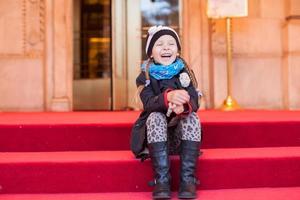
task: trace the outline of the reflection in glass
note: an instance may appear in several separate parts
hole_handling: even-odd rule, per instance
[[[75,39],[80,41],[74,41],[74,43],[80,45],[80,59],[75,59],[78,60],[75,67],[74,79],[79,79],[108,78],[111,76],[111,4],[110,0],[80,0],[80,29],[79,33],[74,33]]]
[[[141,8],[142,24],[141,22],[142,30],[142,60],[148,59],[147,58],[145,51],[146,40],[147,32],[148,28],[154,25],[164,25],[169,26],[173,28],[179,33],[179,0],[141,0]]]
[[[74,47],[73,51],[74,59],[73,103],[73,109],[77,111],[108,110],[112,109],[112,91],[111,93],[112,85],[111,72],[112,68],[111,27],[111,0],[72,0],[74,6],[73,9]]]

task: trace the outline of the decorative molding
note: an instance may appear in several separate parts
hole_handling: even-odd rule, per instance
[[[284,55],[284,53],[233,53],[232,56],[234,58],[274,58],[283,57]],[[213,56],[218,57],[226,57],[226,52],[213,52]]]
[[[33,51],[29,52],[26,52],[22,54],[0,54],[0,59],[25,59],[23,58],[30,59],[39,59],[43,58],[44,55],[43,51]]]
[[[21,19],[19,19],[21,28],[21,38],[17,38],[21,43],[21,49],[20,53],[14,52],[16,53],[8,52],[0,52],[0,59],[36,59],[44,57],[44,43],[43,43],[45,36],[45,15],[46,9],[45,4],[45,0],[19,0],[19,10]],[[36,19],[38,21],[33,21]]]
[[[27,36],[26,41],[26,53],[32,54],[36,54],[33,52],[39,51],[43,52],[44,50],[44,43],[43,43],[45,36],[45,6],[45,0],[28,0],[27,6],[26,7],[28,11],[26,14],[27,14],[26,19],[26,32]]]
[[[294,20],[300,20],[300,15],[289,15],[291,16],[287,16],[286,19],[287,21]]]
[[[20,56],[24,56],[26,52],[26,36],[27,38],[26,29],[26,0],[22,0],[22,14],[23,20],[22,18],[23,25],[22,23],[23,31],[23,39],[22,37],[23,41],[23,54]]]
[[[45,0],[40,0],[39,9],[40,7],[39,11],[40,27],[40,40],[43,41],[44,41],[45,37],[45,28],[46,18],[45,20],[46,12],[46,7],[45,3],[46,4]]]
[[[38,18],[35,17],[39,16],[39,12],[37,11],[38,7],[38,2],[35,0],[28,0],[29,2],[27,9],[32,11],[29,13],[28,14],[27,19],[31,19],[25,22],[27,22],[26,26],[27,30],[26,30],[28,34],[26,39],[27,41],[26,46],[28,43],[29,47],[34,47],[38,43],[40,42],[39,37],[39,26],[40,26]]]

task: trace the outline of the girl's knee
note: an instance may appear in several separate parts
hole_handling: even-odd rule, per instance
[[[192,112],[188,115],[188,119],[198,121],[196,122],[200,123],[200,120],[196,112]]]
[[[167,120],[165,115],[163,113],[157,112],[153,112],[148,116],[147,121],[146,123],[148,124],[152,122],[156,122],[157,125],[158,123],[158,122],[167,124]]]
[[[146,126],[147,124],[147,137],[148,143],[152,143],[157,142],[167,141],[167,121],[165,115],[161,113],[157,112],[152,112],[147,119]]]
[[[200,124],[200,120],[197,114],[198,113],[193,112],[188,115],[182,120],[181,121],[182,124],[192,124],[194,126],[201,126]]]
[[[184,140],[197,141],[201,141],[201,128],[200,121],[197,114],[195,112],[191,112],[183,121],[182,119],[181,125],[182,131],[181,129],[182,135],[182,139]]]

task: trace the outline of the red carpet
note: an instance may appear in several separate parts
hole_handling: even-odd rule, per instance
[[[0,163],[0,177],[3,193],[29,193],[88,192],[138,192],[151,190],[147,183],[152,177],[150,161],[148,160],[143,163],[134,159],[130,151],[115,151],[113,152],[107,151],[91,152],[73,152],[31,153],[2,153]],[[254,148],[232,149],[214,149],[204,150],[203,156],[199,162],[199,169],[197,174],[201,181],[201,189],[210,189],[252,187],[283,187],[300,186],[300,147],[284,147],[280,148]],[[173,169],[172,174],[175,190],[178,183],[178,174],[179,166],[177,157],[173,157],[172,162]]]
[[[140,113],[136,112],[85,112],[81,113],[76,112],[72,113],[0,113],[0,130],[1,134],[0,147],[0,151],[4,152],[15,151],[70,151],[111,150],[129,150],[129,145],[130,131],[133,123]],[[271,147],[284,146],[300,146],[300,111],[240,111],[234,112],[202,111],[198,114],[201,119],[204,132],[202,148],[226,148],[263,147],[267,146]]]
[[[129,149],[130,129],[139,112],[85,112],[83,113],[0,113],[0,193],[0,199],[75,199],[149,199],[151,195],[151,188],[147,186],[147,182],[153,177],[149,160],[144,163],[134,159]],[[201,181],[199,193],[203,199],[229,199],[258,200],[267,199],[278,200],[289,199],[293,200],[300,199],[300,111],[241,111],[235,112],[201,111],[199,115],[201,119],[204,132],[203,141],[203,155],[199,160],[199,169],[197,173]],[[177,156],[172,158],[173,189],[177,189],[179,165]],[[48,195],[45,193],[65,193]]]
[[[202,190],[198,191],[199,200],[300,200],[300,187],[291,187],[289,188],[255,188],[233,189],[207,190]],[[151,199],[151,192],[128,192],[126,193],[81,193],[73,194],[75,193],[63,194],[18,194],[0,195],[0,200],[147,200]],[[172,199],[177,199],[177,193],[172,193]]]

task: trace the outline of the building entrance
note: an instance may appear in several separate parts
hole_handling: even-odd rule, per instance
[[[111,0],[74,0],[74,13],[73,11],[74,21],[73,25],[74,29],[74,42],[73,40],[74,48],[74,58],[73,105],[74,110],[112,110],[112,58],[111,35]]]
[[[133,109],[137,108],[134,99],[136,90],[135,79],[140,71],[140,66],[143,60],[147,59],[144,51],[147,32],[148,28],[153,25],[165,25],[173,27],[179,33],[181,32],[180,25],[180,0],[125,0],[74,0],[74,10],[73,14],[74,22],[74,38],[73,42],[74,46],[74,67],[73,96],[73,110],[116,110]]]

